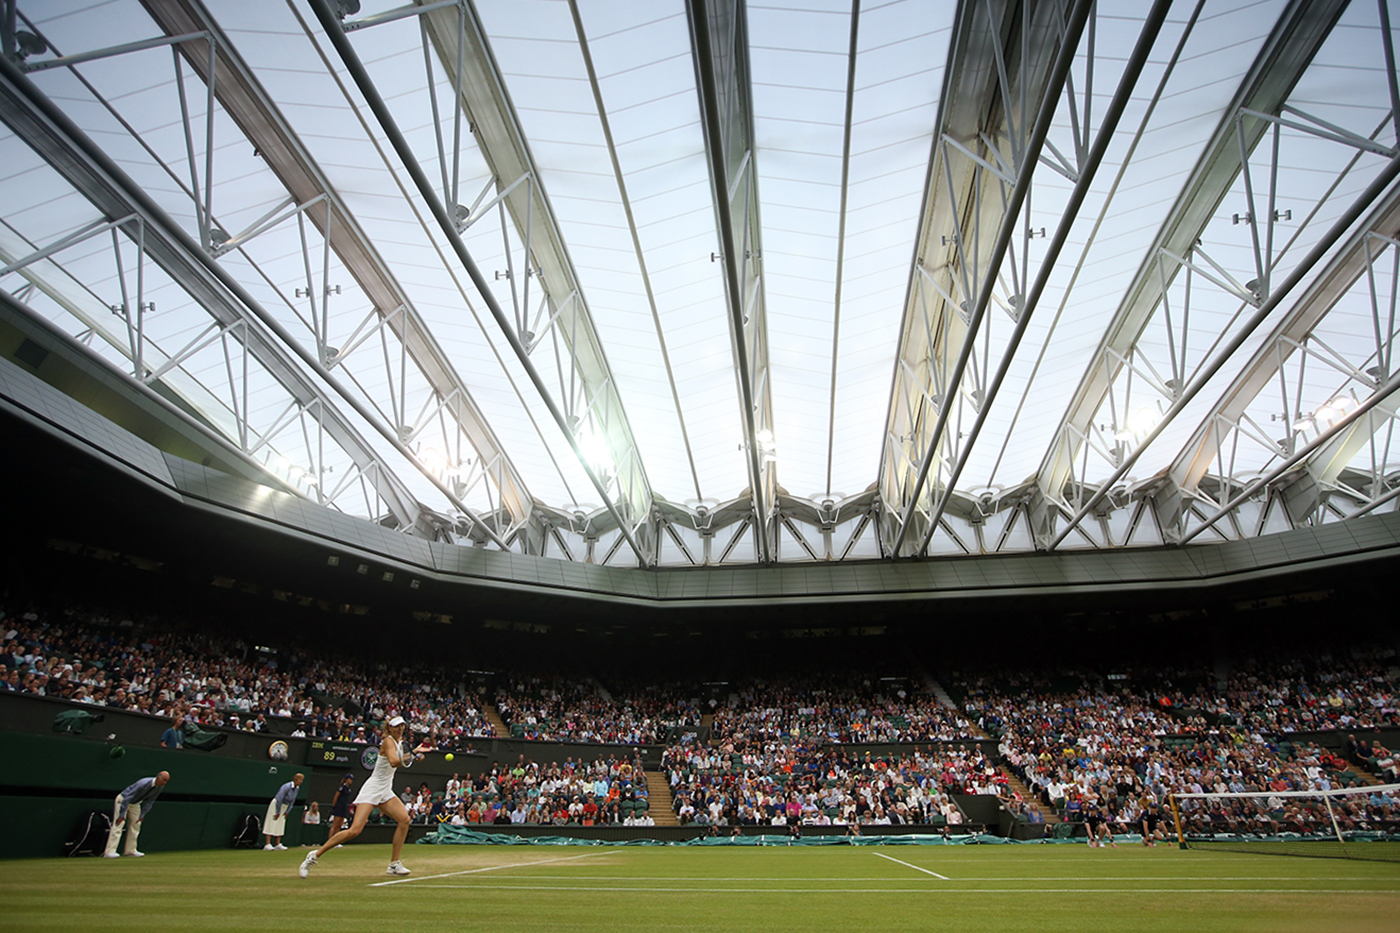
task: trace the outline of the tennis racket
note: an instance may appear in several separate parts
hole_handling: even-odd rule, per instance
[[[411,767],[416,759],[409,740],[400,740],[399,745],[400,759],[401,763],[400,767],[407,768]]]

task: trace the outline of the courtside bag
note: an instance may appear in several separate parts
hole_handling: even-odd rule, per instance
[[[234,848],[254,848],[258,846],[261,827],[261,821],[257,815],[251,813],[241,816],[236,824],[232,842]]]
[[[111,826],[111,815],[99,810],[91,810],[80,816],[70,837],[64,844],[64,852],[65,856],[98,855],[104,850]]]

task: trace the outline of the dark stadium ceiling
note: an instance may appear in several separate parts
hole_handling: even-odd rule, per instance
[[[1197,544],[1257,536],[1396,508],[1394,337],[1400,261],[1400,109],[1390,9],[1384,0],[1133,2],[606,0],[447,0],[399,6],[373,0],[298,0],[203,4],[195,0],[5,0],[0,85],[0,282],[6,314],[40,316],[215,432],[220,445],[312,502],[438,540],[621,566],[859,559]]]

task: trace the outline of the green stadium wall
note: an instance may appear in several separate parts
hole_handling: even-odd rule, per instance
[[[0,792],[12,828],[0,841],[0,859],[58,855],[83,814],[95,809],[111,814],[115,795],[132,782],[165,770],[172,778],[153,807],[140,836],[142,850],[155,851],[229,847],[239,817],[254,812],[260,819],[277,789],[299,770],[294,764],[220,757],[160,748],[127,747],[119,757],[113,757],[114,742],[65,736],[0,732],[0,759],[9,763]],[[288,820],[285,845],[301,844],[301,805],[296,806]]]

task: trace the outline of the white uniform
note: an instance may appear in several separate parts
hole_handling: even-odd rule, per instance
[[[396,796],[393,789],[393,781],[396,769],[390,762],[388,756],[381,752],[370,777],[365,781],[354,801],[356,805],[365,804],[377,806]]]

